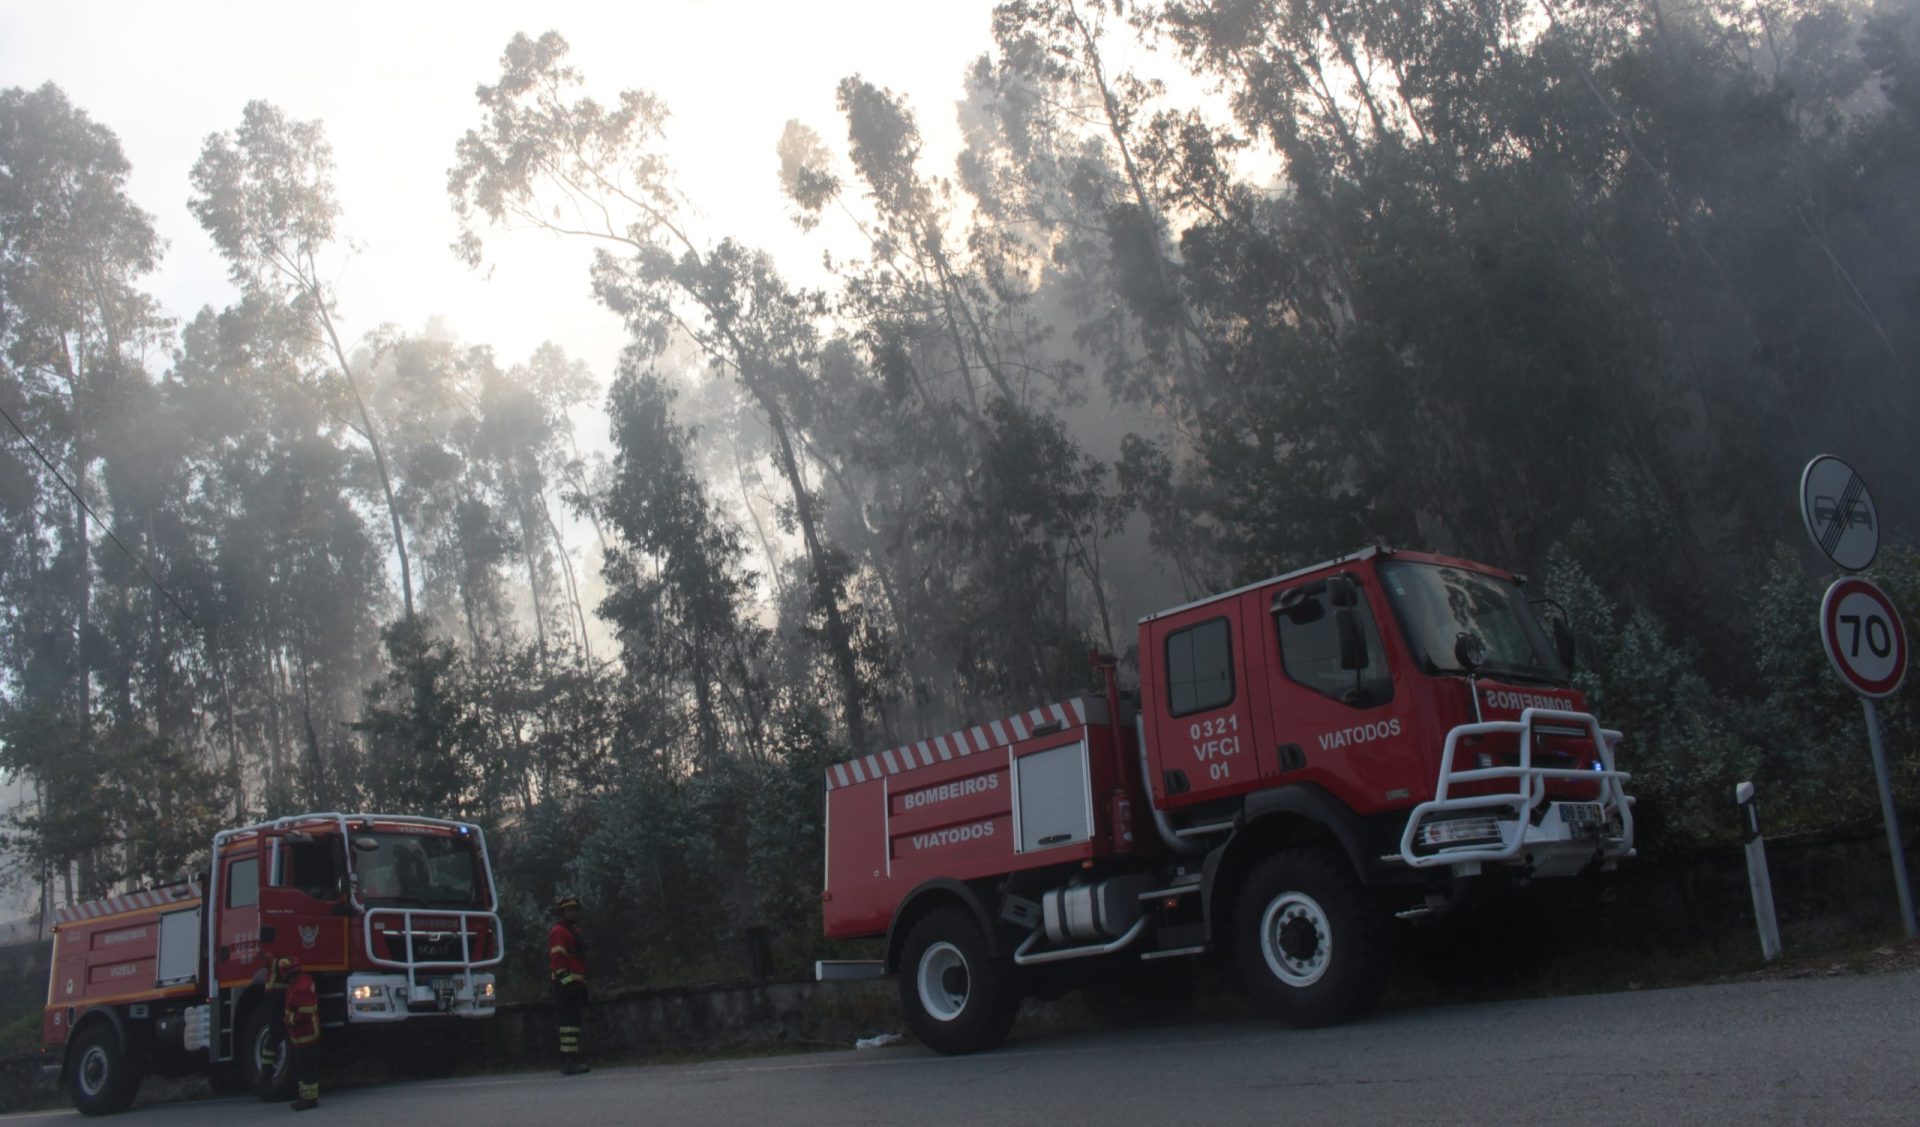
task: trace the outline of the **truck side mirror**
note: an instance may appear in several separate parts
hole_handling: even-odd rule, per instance
[[[1358,595],[1356,586],[1350,577],[1344,574],[1331,577],[1325,582],[1330,604],[1338,608],[1348,608],[1357,605]]]
[[[1486,659],[1486,644],[1476,635],[1464,631],[1457,634],[1454,655],[1459,668],[1469,673],[1477,672]]]
[[[1562,665],[1570,671],[1574,668],[1576,653],[1575,639],[1566,620],[1561,617],[1553,617],[1552,622],[1552,630],[1556,653]]]
[[[1353,609],[1343,607],[1335,612],[1335,625],[1340,649],[1340,667],[1344,670],[1363,670],[1369,664],[1366,646]]]

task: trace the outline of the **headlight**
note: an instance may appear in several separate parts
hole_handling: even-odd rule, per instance
[[[490,981],[483,984],[480,991],[482,997],[491,998],[495,997],[495,984]]]
[[[363,1001],[372,999],[376,992],[374,986],[363,984],[352,987],[351,998],[356,1001]]]
[[[1420,845],[1434,848],[1461,844],[1485,842],[1500,842],[1501,836],[1496,819],[1491,816],[1470,816],[1441,821],[1430,821],[1422,825],[1416,839]]]

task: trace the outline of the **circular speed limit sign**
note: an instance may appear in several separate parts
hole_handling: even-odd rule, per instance
[[[1855,575],[1836,580],[1828,589],[1822,603],[1820,622],[1823,643],[1834,668],[1854,690],[1869,698],[1885,698],[1896,691],[1904,679],[1907,663],[1907,642],[1902,623],[1889,597],[1874,584]]]

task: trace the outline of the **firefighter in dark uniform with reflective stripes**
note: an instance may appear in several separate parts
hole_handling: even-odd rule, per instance
[[[277,976],[287,983],[284,1007],[284,1025],[298,1087],[298,1099],[289,1106],[296,1112],[318,1107],[320,1025],[316,987],[311,976],[301,969],[298,960],[292,957],[281,957],[276,964]]]
[[[585,955],[586,943],[578,922],[581,906],[577,897],[566,895],[555,902],[554,911],[557,918],[548,936],[550,978],[553,985],[562,1075],[575,1075],[591,1070],[582,1060],[582,1023],[588,996]]]

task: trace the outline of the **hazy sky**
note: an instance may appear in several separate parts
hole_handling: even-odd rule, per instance
[[[823,245],[794,231],[779,191],[775,143],[786,120],[799,117],[843,149],[844,125],[834,109],[834,84],[852,72],[908,95],[942,173],[958,145],[953,112],[966,64],[988,48],[991,0],[834,0],[815,4],[674,0],[631,3],[363,2],[307,3],[0,0],[0,88],[56,83],[77,107],[116,133],[133,168],[128,189],[170,245],[149,289],[180,320],[235,299],[223,266],[187,210],[189,172],[208,133],[234,129],[249,99],[273,101],[294,119],[321,119],[334,152],[341,232],[359,246],[335,274],[347,327],[355,338],[385,321],[416,331],[437,315],[465,342],[492,345],[503,362],[523,360],[541,341],[554,340],[607,381],[624,336],[616,320],[593,301],[586,276],[587,249],[528,232],[492,240],[490,279],[462,267],[447,248],[456,235],[444,180],[457,138],[480,120],[473,88],[498,79],[500,53],[515,32],[560,31],[597,98],[637,85],[664,96],[673,113],[668,132],[680,185],[704,214],[703,230],[774,250],[797,278],[810,276]],[[0,894],[0,915],[26,910],[26,889]],[[591,446],[605,442],[603,431],[580,435]],[[0,783],[0,808],[17,799]]]
[[[588,289],[585,248],[529,233],[490,243],[495,272],[489,281],[460,266],[446,249],[456,233],[444,183],[456,138],[480,120],[473,89],[498,78],[500,53],[514,32],[559,31],[572,45],[571,61],[603,101],[624,87],[641,86],[664,96],[673,113],[669,136],[680,184],[705,214],[704,229],[776,251],[794,274],[806,275],[822,247],[794,233],[779,193],[774,146],[785,120],[798,117],[843,148],[844,128],[833,104],[835,82],[853,72],[910,96],[943,172],[956,145],[952,114],[966,64],[988,48],[991,0],[833,0],[815,4],[674,0],[627,3],[286,3],[0,0],[0,87],[57,83],[73,103],[117,134],[133,167],[130,193],[155,219],[170,248],[151,287],[166,310],[181,318],[233,299],[222,265],[186,209],[189,171],[207,134],[236,127],[246,101],[265,98],[296,119],[321,119],[334,150],[342,232],[360,247],[336,274],[344,314],[355,337],[384,321],[416,330],[437,314],[466,342],[493,344],[503,362],[518,361],[543,340],[555,340],[606,379],[622,338],[618,323],[594,304]]]

